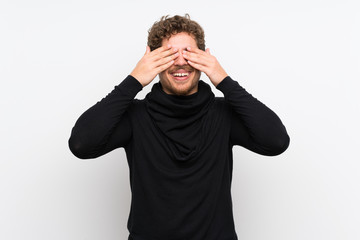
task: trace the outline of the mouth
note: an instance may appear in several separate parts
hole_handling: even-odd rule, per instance
[[[191,71],[187,71],[182,69],[174,72],[171,72],[170,74],[175,81],[179,82],[183,82],[189,79],[190,76],[192,72]]]

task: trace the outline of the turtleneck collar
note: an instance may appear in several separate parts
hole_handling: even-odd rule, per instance
[[[165,93],[162,88],[160,82],[154,84],[151,91],[145,96],[145,101],[148,112],[158,129],[168,138],[171,145],[170,148],[177,160],[185,160],[194,155],[201,140],[201,132],[202,118],[208,111],[215,99],[215,97],[209,85],[203,81],[199,80],[197,92],[190,95],[173,95]]]
[[[152,88],[151,92],[147,96],[148,106],[151,110],[167,117],[178,118],[193,118],[202,115],[206,110],[206,108],[210,101],[214,96],[209,85],[203,81],[199,79],[198,87],[198,91],[190,95],[174,95],[168,94],[163,90],[160,82],[155,83]]]

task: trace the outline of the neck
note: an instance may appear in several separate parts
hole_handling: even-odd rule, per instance
[[[213,100],[214,96],[209,85],[202,81],[199,81],[197,84],[198,91],[195,92],[189,95],[181,94],[174,94],[165,92],[162,88],[160,82],[153,85],[151,92],[149,92],[146,98],[150,108],[159,113],[176,118],[178,117],[183,119],[183,118],[197,115],[201,112],[206,111],[208,106]]]
[[[189,96],[194,94],[198,92],[198,83],[193,87],[190,89],[181,91],[172,89],[169,89],[163,86],[163,85],[160,80],[159,83],[160,86],[162,91],[169,95],[178,96]]]

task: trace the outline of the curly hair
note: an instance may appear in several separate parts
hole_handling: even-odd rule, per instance
[[[205,37],[204,32],[201,26],[196,22],[190,19],[190,15],[186,13],[184,17],[177,15],[173,16],[170,19],[168,15],[161,17],[160,21],[154,23],[148,31],[148,41],[147,43],[151,50],[151,51],[158,48],[162,46],[163,39],[169,39],[172,35],[183,32],[189,33],[195,40],[199,49],[205,50]]]

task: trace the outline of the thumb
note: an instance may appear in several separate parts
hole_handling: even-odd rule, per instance
[[[151,51],[149,46],[147,44],[146,49],[145,55],[149,53],[151,52],[149,51]]]
[[[208,47],[205,52],[209,54],[211,54],[210,51],[210,49]]]

